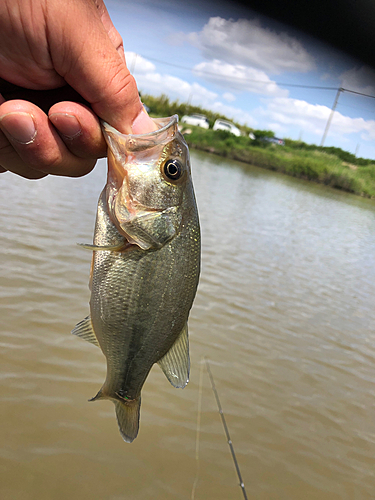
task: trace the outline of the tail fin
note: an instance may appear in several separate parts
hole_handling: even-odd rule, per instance
[[[137,437],[139,428],[140,408],[141,400],[140,396],[134,400],[124,401],[116,400],[114,401],[117,420],[120,432],[122,437],[126,442],[130,443]]]
[[[130,443],[138,436],[140,414],[141,396],[140,396],[133,400],[127,400],[120,398],[118,394],[116,394],[112,397],[105,394],[102,387],[94,398],[90,399],[89,402],[104,399],[109,399],[114,402],[118,426],[122,437],[126,442]]]

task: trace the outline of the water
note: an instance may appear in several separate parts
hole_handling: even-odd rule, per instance
[[[99,349],[69,334],[72,327],[88,313],[90,253],[76,246],[76,242],[91,242],[97,199],[105,178],[105,165],[102,161],[92,174],[82,179],[49,178],[33,183],[8,174],[0,175],[1,234],[0,273],[0,496],[1,500],[131,499],[190,500],[197,467],[195,449],[199,376],[202,356],[208,357],[250,499],[360,499],[375,497],[375,257],[375,203],[341,192],[196,152],[191,155],[203,235],[203,272],[190,322],[192,369],[190,384],[184,391],[173,389],[157,366],[152,371],[143,390],[140,434],[131,446],[121,440],[110,401],[89,402],[104,381],[105,363]],[[195,499],[242,499],[242,495],[207,373],[203,371],[199,474]]]

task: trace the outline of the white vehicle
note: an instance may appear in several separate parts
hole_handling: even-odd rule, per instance
[[[198,126],[207,129],[209,129],[209,122],[206,116],[204,115],[197,114],[193,114],[191,115],[184,115],[181,120],[181,123],[184,123],[189,125]]]
[[[215,121],[213,128],[213,130],[225,130],[233,134],[238,137],[242,135],[240,131],[233,123],[219,119]]]

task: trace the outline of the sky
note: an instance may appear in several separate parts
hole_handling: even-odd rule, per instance
[[[123,38],[127,63],[141,92],[156,95],[166,94],[173,100],[190,103],[224,114],[230,119],[255,129],[272,130],[277,137],[303,141],[314,144],[320,144],[339,87],[369,95],[375,96],[375,71],[318,40],[239,5],[224,1],[139,0],[132,2],[125,0],[107,0],[106,5],[115,26]],[[375,159],[375,99],[344,91],[340,93],[337,105],[324,145],[339,147],[361,157]]]

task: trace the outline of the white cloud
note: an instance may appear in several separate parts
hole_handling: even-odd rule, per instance
[[[285,128],[290,127],[297,127],[301,130],[313,133],[321,139],[331,111],[328,107],[321,105],[311,104],[306,101],[288,98],[276,98],[267,100],[265,109],[260,110],[260,114],[270,122],[276,123]],[[335,111],[329,131],[329,136],[342,139],[343,136],[356,133],[360,133],[363,140],[375,140],[375,121],[361,118],[351,118]]]
[[[236,98],[233,94],[229,92],[225,92],[222,96],[226,101],[231,102],[235,101],[236,99]]]
[[[359,68],[354,68],[345,72],[340,76],[341,80],[341,86],[347,89],[352,90],[366,94],[375,95],[375,70],[367,66],[363,66]]]
[[[155,71],[155,65],[138,54],[131,52],[126,52],[125,54],[128,67],[132,70],[140,90],[145,92],[149,92],[156,95],[166,94],[178,99],[183,102],[186,101],[213,102],[218,96],[218,94],[209,90],[196,82],[191,83],[174,76],[166,74],[161,74]]]
[[[242,124],[247,124],[255,127],[257,123],[253,116],[238,108],[225,104],[217,100],[218,94],[209,90],[196,82],[190,83],[177,77],[171,75],[157,73],[154,69],[154,65],[150,66],[147,60],[138,55],[134,69],[134,75],[136,79],[138,88],[141,92],[149,93],[156,96],[160,95],[164,93],[172,99],[176,99],[182,102],[189,102],[194,105],[199,105],[205,108],[224,115]],[[227,91],[222,97],[229,102],[235,100],[235,96]],[[138,61],[142,62],[138,67]],[[150,71],[146,70],[150,67]]]
[[[285,126],[297,126],[316,134],[322,133],[329,116],[330,110],[328,107],[320,105],[314,105],[310,104],[306,101],[288,98],[275,98],[267,102],[267,106],[263,113],[270,120]]]
[[[240,124],[247,125],[251,127],[256,128],[258,123],[252,114],[245,112],[241,109],[236,107],[224,104],[219,101],[215,101],[215,102],[206,107],[215,112],[222,114],[232,120]]]
[[[205,108],[224,115],[242,124],[247,124],[250,126],[256,126],[256,121],[253,116],[236,107],[224,104],[216,99],[218,96],[217,94],[196,83],[191,84],[179,78],[174,77],[170,75],[162,75],[158,73],[150,73],[146,74],[135,75],[139,89],[143,92],[150,93],[157,96],[165,93],[173,99],[177,99],[182,102],[189,102],[194,105],[199,105]]]
[[[199,48],[206,59],[218,59],[231,64],[249,66],[274,74],[278,74],[282,72],[306,72],[315,68],[314,58],[308,53],[297,39],[290,36],[286,32],[278,33],[262,26],[259,20],[240,19],[236,21],[231,19],[227,20],[220,17],[211,17],[200,33],[191,33],[186,37],[192,44]]]
[[[311,104],[303,100],[289,98],[287,92],[280,89],[262,71],[224,63],[217,61],[210,63],[201,63],[194,68],[196,72],[204,70],[214,74],[213,78],[228,82],[236,76],[242,75],[244,79],[262,80],[267,82],[262,91],[256,82],[247,82],[247,91],[270,95],[274,97],[262,98],[264,106],[251,114],[218,100],[218,94],[195,82],[190,83],[180,78],[156,72],[154,64],[139,55],[134,59],[135,53],[126,52],[127,61],[130,68],[133,60],[134,72],[140,91],[158,95],[164,93],[174,99],[198,105],[224,115],[241,124],[246,124],[255,128],[259,127],[273,130],[279,135],[290,136],[292,129],[316,135],[318,142],[321,138],[331,111],[329,107],[316,104]],[[347,135],[359,133],[363,141],[375,141],[375,120],[366,120],[362,118],[351,118],[335,111],[329,132],[329,137],[338,139],[342,142]],[[352,70],[344,73],[347,83],[356,84],[362,91],[367,88],[363,86],[371,75],[369,70]],[[221,96],[228,102],[232,102],[236,98],[231,92],[226,92]],[[239,86],[235,89],[246,90]],[[260,118],[258,122],[254,114]]]
[[[191,84],[177,77],[173,76],[154,72],[155,73],[147,73],[135,74],[138,87],[143,92],[148,92],[157,95],[165,94],[173,98],[176,98],[182,102],[190,101],[193,104],[198,104],[205,105],[210,102],[212,102],[217,98],[218,94],[210,91],[204,87],[195,82]]]
[[[125,56],[127,66],[131,73],[137,72],[138,73],[146,73],[151,72],[156,70],[155,65],[151,62],[144,58],[140,55],[134,52],[126,51]]]
[[[273,122],[275,123],[270,122],[272,123],[269,123],[267,129],[272,130],[277,136],[281,136],[282,137],[286,135],[287,135],[288,129],[284,126],[279,123]]]
[[[257,69],[244,66],[239,64],[235,65],[223,62],[216,59],[210,62],[203,62],[196,65],[193,69],[194,73],[202,77],[207,80],[228,88],[259,94],[273,96],[288,96],[288,91],[281,88],[267,76],[265,72]]]

